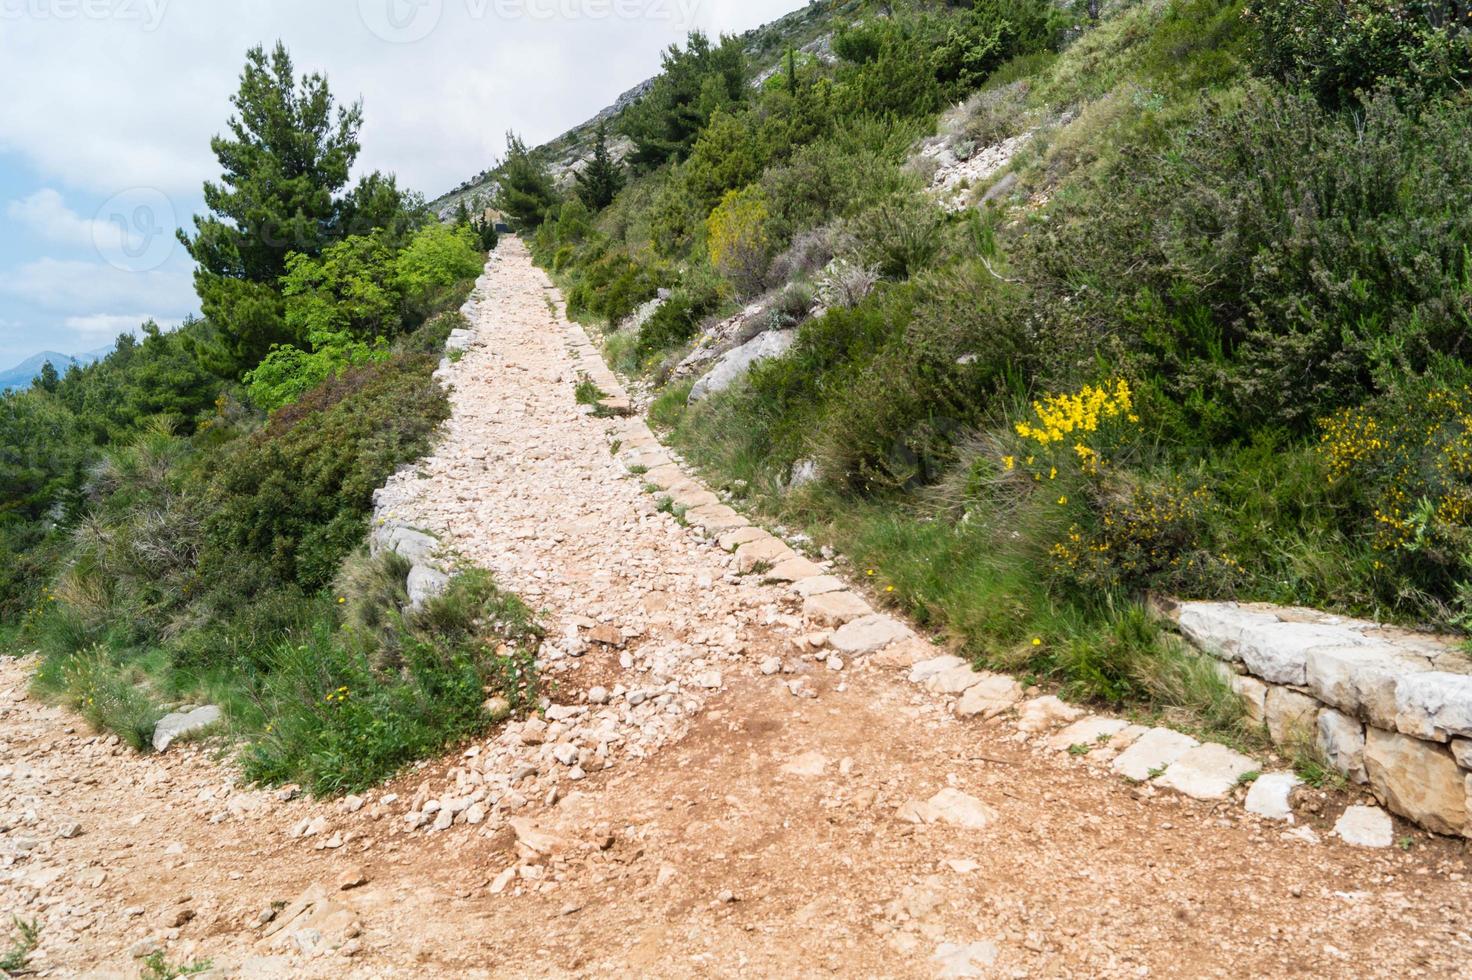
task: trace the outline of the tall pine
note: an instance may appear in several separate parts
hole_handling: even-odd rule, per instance
[[[495,201],[497,207],[509,217],[513,225],[520,230],[535,229],[541,225],[549,208],[557,202],[557,195],[546,166],[536,159],[519,136],[512,132],[507,135],[508,145],[506,158],[501,167],[498,180],[499,186]]]
[[[611,204],[626,182],[622,165],[613,160],[608,148],[606,123],[600,122],[596,135],[596,143],[593,156],[585,168],[576,174],[578,196],[590,211],[597,212]]]
[[[319,254],[341,225],[339,192],[346,185],[360,146],[361,104],[337,107],[322,74],[304,75],[298,82],[288,50],[279,42],[269,56],[261,45],[249,50],[233,105],[237,113],[228,120],[229,136],[216,136],[210,144],[223,170],[221,181],[204,184],[204,200],[211,214],[194,218],[195,236],[180,232],[180,239],[198,264],[194,281],[203,311],[222,337],[231,369],[238,374],[253,367],[274,344],[297,341],[286,328],[277,280],[285,270],[288,253]]]

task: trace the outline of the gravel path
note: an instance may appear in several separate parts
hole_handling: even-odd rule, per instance
[[[240,786],[231,767],[197,744],[142,759],[88,733],[77,719],[25,697],[28,661],[0,662],[0,913],[40,922],[42,944],[31,965],[49,975],[137,976],[137,955],[161,949],[172,964],[209,959],[220,976],[1006,976],[1468,976],[1472,953],[1468,847],[1401,828],[1410,850],[1353,849],[1331,837],[1335,817],[1355,799],[1302,792],[1292,825],[1252,817],[1234,801],[1200,802],[1111,774],[1107,747],[1080,757],[1052,745],[1048,718],[1024,733],[1011,715],[960,721],[947,697],[904,680],[923,640],[831,661],[824,610],[758,572],[774,563],[736,556],[660,509],[646,482],[692,504],[690,519],[722,527],[728,514],[667,464],[636,421],[590,417],[573,399],[579,371],[594,373],[584,338],[558,315],[555,294],[514,238],[504,242],[479,289],[476,342],[450,370],[456,414],[435,457],[395,480],[380,499],[385,516],[431,531],[545,611],[551,722],[519,723],[361,798],[322,804]]]

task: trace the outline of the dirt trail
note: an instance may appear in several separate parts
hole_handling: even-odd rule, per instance
[[[0,662],[0,913],[40,921],[43,942],[31,965],[48,975],[137,976],[135,954],[159,947],[171,963],[210,959],[220,976],[999,976],[1472,976],[1472,896],[1467,845],[1409,832],[1410,851],[1352,849],[1327,833],[1346,800],[1306,794],[1293,834],[1230,803],[1206,804],[1111,777],[1096,758],[1051,750],[1007,720],[962,722],[883,657],[855,657],[839,671],[801,653],[801,602],[786,588],[732,575],[730,556],[662,511],[609,452],[622,423],[583,415],[573,400],[577,363],[543,275],[511,239],[487,276],[476,345],[452,371],[456,413],[443,448],[385,495],[399,517],[446,535],[459,552],[547,611],[554,701],[587,712],[550,732],[565,739],[596,723],[608,726],[559,765],[518,729],[414,772],[360,801],[322,804],[239,787],[230,767],[196,746],[142,759],[94,737],[68,714],[24,697],[28,662]],[[315,883],[328,886],[354,919],[345,947],[315,955],[273,948],[259,920]],[[952,788],[981,802],[980,828],[906,821],[904,804]],[[428,797],[445,787],[480,788],[484,822],[415,827]],[[587,642],[597,625],[620,629],[625,645]],[[520,756],[534,772],[509,777],[500,767]],[[606,708],[588,702],[594,686],[614,691]],[[766,677],[759,667],[776,656],[789,672]],[[366,883],[337,893],[344,875]],[[795,678],[817,697],[793,696]]]

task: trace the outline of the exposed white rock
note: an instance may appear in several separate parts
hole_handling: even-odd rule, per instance
[[[1316,719],[1321,706],[1316,700],[1285,687],[1273,686],[1267,690],[1265,720],[1270,736],[1275,744],[1288,747],[1312,744],[1316,733]]]
[[[1199,800],[1217,800],[1226,798],[1239,783],[1241,777],[1259,769],[1255,760],[1216,743],[1206,743],[1188,750],[1169,765],[1163,775],[1156,781],[1159,786],[1172,789]]]
[[[177,712],[169,714],[160,719],[154,729],[151,740],[154,751],[162,753],[167,750],[174,741],[183,736],[196,733],[220,722],[223,716],[220,707],[210,705],[197,708],[187,712]]]
[[[1396,733],[1384,732],[1374,727],[1367,729],[1364,758],[1368,778],[1376,796],[1391,810],[1435,832],[1450,835],[1462,835],[1469,831],[1465,774],[1457,765],[1448,748]]]
[[[1447,741],[1452,736],[1472,736],[1472,676],[1432,671],[1401,676],[1396,686],[1396,729],[1402,733],[1436,741]]]
[[[1032,733],[1041,732],[1076,720],[1082,716],[1082,710],[1064,702],[1055,696],[1050,695],[1031,700],[1020,705],[1017,726],[1021,731]]]
[[[784,355],[795,341],[797,332],[793,330],[771,330],[760,335],[723,355],[709,371],[694,384],[689,395],[689,403],[694,404],[713,394],[724,390],[745,376],[754,364]]]
[[[1390,816],[1378,807],[1360,806],[1350,806],[1341,816],[1335,824],[1334,832],[1346,843],[1354,846],[1370,848],[1388,848],[1393,844],[1394,828]]]
[[[1362,785],[1368,781],[1364,763],[1365,727],[1356,720],[1334,709],[1326,708],[1318,713],[1316,746],[1328,762],[1345,777]]]
[[[983,676],[981,680],[967,689],[955,705],[955,714],[961,718],[980,717],[990,719],[1011,710],[1025,695],[1020,684],[1010,676],[992,674]]]
[[[1298,776],[1290,772],[1275,772],[1261,774],[1252,784],[1246,797],[1245,808],[1249,812],[1270,820],[1281,821],[1290,821],[1294,818],[1290,799],[1293,792],[1303,782]]]
[[[1170,729],[1153,728],[1143,734],[1111,763],[1113,770],[1130,779],[1141,782],[1151,779],[1163,772],[1185,753],[1199,744],[1196,739]]]
[[[1076,745],[1086,746],[1091,748],[1108,741],[1128,727],[1128,723],[1121,719],[1092,716],[1080,720],[1064,729],[1049,740],[1050,748],[1061,751],[1069,749]]]
[[[882,614],[862,618],[848,623],[833,634],[829,641],[834,650],[851,655],[860,655],[877,651],[891,644],[914,636],[913,632],[907,626],[888,616]]]

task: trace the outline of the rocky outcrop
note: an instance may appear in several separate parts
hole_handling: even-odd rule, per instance
[[[1263,723],[1274,742],[1290,750],[1310,746],[1350,781],[1367,785],[1390,810],[1436,833],[1472,837],[1472,750],[1472,679],[1472,660],[1450,639],[1385,628],[1375,623],[1300,609],[1230,603],[1187,602],[1170,610],[1182,633],[1193,645],[1222,662],[1232,686],[1247,702],[1249,716]]]
[[[797,332],[793,330],[774,330],[759,335],[754,339],[728,352],[693,387],[689,396],[689,403],[694,404],[713,394],[725,390],[745,376],[755,364],[781,356],[789,350],[795,341]]]

